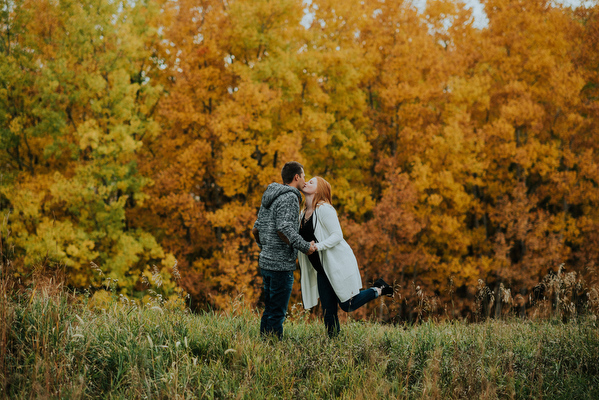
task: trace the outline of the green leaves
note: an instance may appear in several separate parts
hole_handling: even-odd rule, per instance
[[[14,211],[11,225],[19,232],[13,240],[21,257],[15,265],[23,273],[44,259],[65,265],[70,285],[87,286],[90,273],[86,267],[91,260],[100,265],[123,286],[132,288],[150,260],[163,257],[163,252],[151,235],[127,223],[126,211],[145,199],[142,189],[148,182],[137,170],[136,153],[142,145],[141,137],[156,137],[157,127],[151,116],[160,88],[132,81],[131,77],[148,60],[143,37],[138,37],[131,21],[113,21],[125,13],[133,13],[144,5],[132,6],[97,0],[85,2],[18,2],[8,16],[17,34],[9,40],[18,53],[6,48],[2,55],[12,68],[0,70],[0,80],[4,87],[0,117],[3,131],[1,156],[15,182],[3,182],[2,192]]]

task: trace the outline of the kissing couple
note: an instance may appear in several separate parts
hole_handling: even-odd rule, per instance
[[[332,187],[324,178],[316,176],[306,182],[304,168],[300,163],[293,161],[285,164],[281,172],[283,184],[273,183],[268,186],[263,195],[261,205],[252,232],[260,249],[259,264],[262,277],[265,307],[261,318],[260,335],[276,335],[281,339],[283,332],[283,326],[291,294],[298,255],[301,272],[301,291],[304,308],[309,309],[317,305],[320,297],[324,323],[330,338],[336,336],[340,331],[338,307],[347,312],[353,311],[382,295],[393,296],[393,288],[382,279],[376,280],[371,288],[361,291],[362,282],[356,258],[351,248],[344,239],[337,213],[332,204]],[[303,193],[305,197],[304,207],[300,210]]]

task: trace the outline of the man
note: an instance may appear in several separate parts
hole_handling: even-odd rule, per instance
[[[256,241],[260,248],[259,264],[263,278],[265,306],[261,321],[260,330],[261,335],[275,334],[281,339],[284,322],[291,293],[294,277],[293,273],[296,268],[297,250],[309,255],[317,249],[315,243],[306,241],[298,234],[301,196],[300,191],[305,187],[305,176],[303,167],[300,163],[293,161],[285,164],[281,172],[283,184],[275,183],[270,184],[263,195],[260,209],[252,231]]]

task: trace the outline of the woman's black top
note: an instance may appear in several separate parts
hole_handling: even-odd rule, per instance
[[[314,213],[307,219],[303,218],[300,225],[299,235],[305,240],[309,242],[313,241],[318,242],[314,234],[314,225],[313,221]],[[314,268],[318,273],[325,273],[321,262],[320,257],[317,251],[308,256],[310,262]]]

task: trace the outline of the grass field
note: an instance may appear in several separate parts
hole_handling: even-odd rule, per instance
[[[219,399],[305,399],[502,398],[599,399],[599,331],[594,317],[581,318],[565,323],[556,320],[532,321],[510,320],[472,324],[460,322],[427,322],[414,326],[395,326],[349,320],[343,324],[340,336],[334,339],[327,338],[322,322],[302,313],[293,313],[285,324],[284,340],[259,338],[259,312],[234,299],[231,312],[195,314],[158,305],[141,307],[116,301],[102,309],[90,307],[84,297],[74,297],[63,290],[53,292],[46,290],[14,292],[3,290],[1,301],[0,397],[5,398],[28,398]]]

